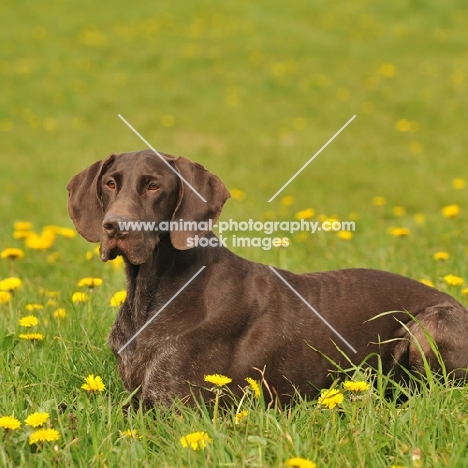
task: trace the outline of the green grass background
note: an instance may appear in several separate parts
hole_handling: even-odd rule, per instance
[[[460,288],[448,288],[442,279],[446,273],[468,278],[466,263],[467,190],[453,190],[452,179],[467,177],[468,10],[463,1],[421,0],[373,1],[244,1],[101,2],[56,0],[33,2],[22,1],[1,3],[0,102],[0,249],[23,245],[12,238],[13,221],[32,221],[38,231],[46,224],[71,225],[67,214],[65,185],[76,172],[111,153],[146,147],[117,117],[120,112],[156,149],[201,162],[229,186],[246,192],[245,201],[229,200],[222,219],[291,219],[296,212],[306,208],[344,220],[357,212],[356,231],[349,242],[324,232],[303,238],[293,237],[289,249],[234,249],[248,258],[301,272],[357,266],[379,268],[431,281],[467,305]],[[0,463],[6,466],[282,466],[288,457],[303,456],[322,466],[412,466],[411,453],[421,448],[424,466],[468,466],[468,391],[435,385],[400,404],[375,392],[355,406],[347,402],[341,416],[306,402],[288,413],[252,406],[247,423],[235,427],[228,413],[214,430],[207,411],[180,409],[181,414],[148,415],[138,412],[124,417],[120,406],[127,399],[105,340],[116,312],[108,304],[109,297],[124,285],[123,272],[83,256],[91,247],[83,239],[59,239],[48,252],[27,251],[15,272],[25,283],[10,305],[0,305],[0,413],[23,419],[34,410],[49,410],[53,426],[60,430],[61,440],[34,451],[27,443],[27,430],[0,434]],[[59,305],[68,309],[68,318],[57,323],[50,307],[39,313],[45,341],[34,345],[18,341],[18,323],[27,303],[43,301],[41,287],[60,292]],[[92,306],[73,306],[70,299],[79,279],[86,276],[103,276],[104,284],[93,296]],[[268,200],[353,114],[358,117],[272,204]],[[181,449],[179,437],[195,430],[206,430],[214,440],[202,453]],[[107,386],[105,394],[90,398],[79,388],[88,373],[101,374]],[[144,437],[140,442],[121,438],[118,430],[136,426]],[[441,215],[442,206],[454,203],[461,206],[460,216],[448,220]],[[412,234],[400,239],[387,234],[389,227],[407,227]],[[431,256],[440,249],[450,253],[449,261],[437,264]],[[412,131],[400,132],[395,125],[404,118],[412,123]],[[378,195],[387,198],[386,206],[375,207],[371,200]],[[9,276],[9,263],[1,261],[0,279]],[[407,209],[403,217],[393,216],[395,205]],[[285,196],[292,196],[295,202],[287,208],[280,201]],[[426,222],[418,224],[413,215],[423,212]],[[46,261],[52,252],[61,254],[53,264]]]

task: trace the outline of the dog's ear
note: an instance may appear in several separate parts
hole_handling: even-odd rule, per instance
[[[179,250],[185,250],[189,249],[187,240],[196,235],[200,238],[209,233],[209,228],[205,229],[199,229],[201,222],[206,222],[206,226],[211,219],[214,226],[220,215],[223,205],[230,196],[229,192],[223,182],[216,176],[207,171],[202,165],[192,162],[186,158],[182,157],[178,157],[173,163],[175,168],[181,175],[206,201],[201,200],[199,196],[182,180],[179,181],[179,195],[178,202],[172,217],[172,221],[179,222],[180,218],[185,222],[197,223],[197,227],[191,226],[189,230],[179,231],[171,230],[170,235],[172,245]]]
[[[93,164],[72,178],[66,187],[69,193],[68,200],[68,211],[71,218],[78,233],[90,242],[99,242],[102,229],[102,224],[104,215],[101,202],[101,196],[100,181],[104,170],[114,159],[116,155],[111,155],[106,159],[98,161]]]

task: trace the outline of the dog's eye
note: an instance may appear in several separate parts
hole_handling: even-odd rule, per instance
[[[148,185],[148,190],[153,191],[158,190],[159,187],[158,187],[156,183],[152,182]]]
[[[110,180],[106,182],[106,186],[111,189],[115,189],[116,188],[116,184],[114,180],[110,179]]]

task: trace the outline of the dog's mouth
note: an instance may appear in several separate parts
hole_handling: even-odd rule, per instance
[[[115,238],[107,236],[102,237],[100,251],[100,257],[103,262],[113,260],[118,256],[122,256],[125,260],[134,265],[140,265],[146,262],[157,242],[152,242],[147,239],[135,239],[127,237]]]
[[[101,239],[100,252],[100,256],[101,260],[105,262],[110,260],[114,260],[117,256],[121,256],[126,257],[127,250],[122,244],[122,240],[113,238],[105,238],[105,237]]]
[[[106,261],[113,260],[117,257],[119,256],[126,257],[125,253],[118,247],[115,247],[104,253],[102,251],[101,254],[101,260],[105,262]]]

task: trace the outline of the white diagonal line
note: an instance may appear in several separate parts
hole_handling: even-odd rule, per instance
[[[183,182],[187,184],[196,195],[204,202],[207,202],[204,198],[185,178],[171,166],[161,154],[141,135],[122,115],[118,113],[118,116],[137,136],[157,155]]]
[[[323,322],[355,353],[357,353],[356,349],[331,325],[330,325],[328,321],[324,319],[322,315],[303,298],[273,267],[269,266],[270,269],[287,285],[290,289],[309,309],[313,311],[318,318]]]
[[[147,321],[132,337],[125,345],[121,347],[117,354],[119,354],[143,331],[170,303],[198,276],[206,266],[203,265],[197,272],[185,285],[180,288],[174,296],[167,302]]]
[[[335,133],[312,157],[284,184],[267,202],[270,202],[288,185],[315,159],[336,137],[355,119],[356,115],[354,115],[346,124],[342,126],[340,130]]]

